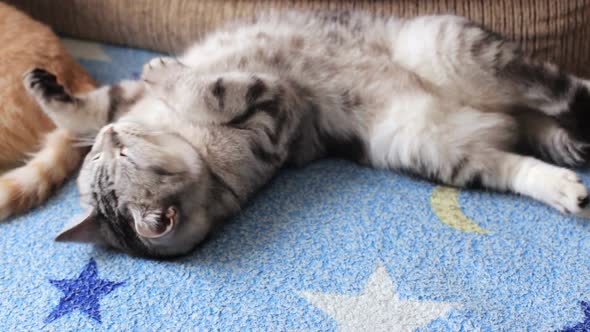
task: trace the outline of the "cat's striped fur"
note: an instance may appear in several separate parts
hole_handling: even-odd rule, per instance
[[[209,36],[178,59],[153,59],[144,69],[142,80],[103,88],[85,96],[70,96],[44,71],[31,72],[25,84],[57,124],[83,134],[98,132],[97,140],[85,162],[79,180],[83,203],[89,207],[89,216],[66,230],[59,238],[66,240],[100,240],[134,254],[157,256],[184,254],[202,240],[214,224],[238,212],[241,205],[285,164],[301,165],[333,153],[375,167],[407,171],[444,183],[461,187],[478,185],[497,190],[509,190],[541,200],[563,212],[587,215],[588,191],[574,172],[545,162],[574,167],[587,162],[590,149],[590,99],[588,82],[560,71],[556,66],[527,59],[515,44],[463,18],[452,16],[431,16],[412,19],[378,18],[362,13],[287,13],[264,15],[251,22],[237,24]],[[524,156],[527,151],[539,158]]]
[[[53,191],[78,168],[86,149],[78,147],[65,128],[57,128],[28,94],[22,84],[22,75],[35,66],[42,66],[57,74],[62,82],[75,93],[87,92],[96,88],[92,79],[74,59],[68,55],[57,35],[52,32],[50,28],[12,7],[0,2],[0,80],[0,221],[12,216],[26,211],[46,201]]]

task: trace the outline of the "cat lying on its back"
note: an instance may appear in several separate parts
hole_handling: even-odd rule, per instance
[[[565,213],[588,216],[588,191],[574,172],[550,163],[566,166],[579,166],[590,159],[590,98],[588,82],[560,71],[556,66],[525,58],[517,46],[463,18],[451,16],[420,17],[410,20],[374,18],[366,14],[287,13],[263,15],[252,22],[214,33],[177,60],[168,58],[155,59],[145,66],[141,81],[129,81],[74,97],[56,82],[54,76],[40,69],[28,74],[25,84],[55,123],[81,135],[97,134],[95,143],[85,161],[78,182],[87,216],[67,228],[57,239],[67,241],[92,241],[108,244],[132,254],[161,257],[187,253],[206,236],[215,224],[238,212],[243,203],[285,164],[301,165],[334,153],[376,167],[410,172],[447,184],[462,187],[477,185],[496,190],[508,190],[538,199]],[[525,156],[518,151],[524,147],[537,157]]]

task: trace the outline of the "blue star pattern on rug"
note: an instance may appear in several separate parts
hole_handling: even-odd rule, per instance
[[[587,302],[583,301],[579,304],[581,304],[585,318],[584,321],[572,327],[564,329],[560,332],[590,332],[590,304]]]
[[[115,282],[99,279],[96,262],[92,258],[77,279],[50,280],[51,284],[60,289],[64,294],[58,305],[45,320],[47,324],[59,318],[76,310],[82,311],[89,317],[100,323],[101,323],[100,307],[99,300],[124,284],[124,282]]]

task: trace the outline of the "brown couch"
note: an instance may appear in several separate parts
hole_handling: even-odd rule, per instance
[[[264,1],[260,0],[61,0],[8,0],[13,4],[27,11],[37,18],[50,24],[59,32],[76,37],[145,48],[172,53],[180,51],[203,34],[234,18],[252,15],[257,12],[270,8],[331,9],[365,10],[385,15],[412,16],[421,14],[452,13],[467,16],[521,43],[528,53],[544,59],[549,59],[580,75],[590,76],[590,69],[587,63],[590,58],[590,0],[393,0],[389,1],[285,0]]]

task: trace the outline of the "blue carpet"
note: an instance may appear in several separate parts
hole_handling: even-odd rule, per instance
[[[590,223],[563,215],[528,198],[485,192],[461,192],[437,187],[431,183],[336,160],[325,160],[297,170],[285,170],[252,200],[243,213],[228,222],[221,232],[190,256],[171,262],[142,260],[94,246],[54,243],[53,238],[73,214],[79,212],[77,191],[72,180],[43,207],[0,225],[0,331],[85,331],[89,330],[136,331],[203,331],[207,330],[306,331],[564,331],[590,331]],[[105,83],[138,76],[143,63],[156,54],[143,51],[67,41],[71,50],[94,77]],[[583,180],[590,185],[590,173],[586,172]]]

